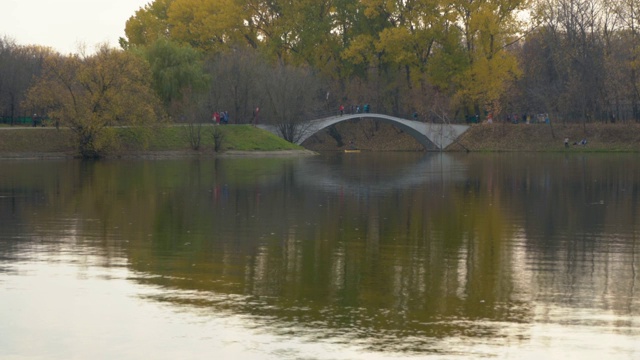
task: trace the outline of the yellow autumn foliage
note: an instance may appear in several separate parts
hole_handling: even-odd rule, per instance
[[[44,109],[48,117],[75,132],[79,153],[84,157],[99,157],[112,146],[116,145],[112,130],[113,126],[128,126],[147,125],[159,122],[161,118],[159,102],[151,88],[151,78],[148,65],[143,59],[131,53],[102,46],[94,55],[87,57],[76,55],[65,57],[58,54],[54,54],[45,59],[42,74],[27,94],[28,106]]]

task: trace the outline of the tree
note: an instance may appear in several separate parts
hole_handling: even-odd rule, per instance
[[[457,97],[460,103],[472,108],[476,114],[482,110],[490,112],[499,112],[501,108],[500,99],[505,92],[506,84],[516,79],[521,74],[514,55],[508,51],[508,46],[513,43],[522,29],[522,25],[517,19],[518,12],[525,9],[528,4],[528,0],[499,0],[495,1],[481,0],[453,0],[452,7],[457,15],[456,24],[460,27],[461,39],[467,55],[468,67],[456,76],[458,87]]]
[[[220,111],[229,111],[232,122],[237,124],[250,123],[253,119],[253,110],[257,107],[262,107],[265,98],[261,89],[264,87],[261,82],[266,81],[265,75],[270,69],[265,58],[252,49],[241,47],[224,54],[209,57],[205,62],[205,67],[211,82],[208,95],[209,103],[209,112]]]
[[[176,101],[183,102],[186,90],[191,94],[205,91],[208,85],[208,78],[204,72],[203,65],[200,54],[193,48],[187,45],[181,46],[176,43],[164,38],[160,38],[144,49],[145,56],[150,65],[153,81],[153,85],[158,95],[165,105],[171,108]]]
[[[168,9],[174,0],[153,0],[153,1],[136,11],[135,15],[130,17],[126,23],[125,28],[125,32],[126,38],[120,38],[120,44],[124,49],[134,46],[149,45],[161,38],[170,38],[170,33],[168,19]]]
[[[174,0],[167,12],[172,39],[179,42],[207,52],[216,52],[227,48],[240,40],[243,21],[243,11],[236,0]]]
[[[529,34],[526,41],[517,53],[520,66],[524,74],[517,83],[521,89],[512,100],[517,103],[518,111],[530,111],[535,110],[551,113],[553,118],[560,114],[560,100],[565,90],[566,79],[564,75],[564,69],[557,55],[559,45],[553,29],[545,26]]]
[[[630,53],[627,62],[624,67],[628,69],[628,77],[623,86],[627,88],[628,98],[632,108],[633,117],[636,121],[640,121],[640,4],[634,0],[620,0],[618,3],[612,4],[616,12],[620,18],[624,28],[629,35],[625,37],[624,49]]]
[[[9,118],[12,125],[16,117],[20,116],[31,115],[35,109],[25,109],[20,106],[24,102],[26,90],[32,85],[34,77],[40,74],[42,67],[43,60],[47,55],[52,53],[52,49],[35,46],[20,46],[11,40],[6,38],[0,38],[0,116]]]
[[[27,105],[45,109],[48,117],[58,120],[60,124],[69,128],[75,133],[79,154],[85,158],[93,158],[101,156],[118,142],[113,126],[130,126],[154,124],[161,119],[159,102],[151,87],[151,76],[148,65],[143,59],[132,53],[113,49],[103,45],[94,55],[87,57],[73,55],[66,57],[55,53],[45,59],[42,75],[28,92]]]
[[[384,13],[386,20],[390,26],[383,29],[378,35],[378,39],[375,44],[376,51],[380,53],[384,60],[400,67],[409,88],[419,84],[426,72],[428,63],[437,47],[438,42],[444,33],[446,23],[453,21],[452,14],[437,1],[431,0],[420,0],[400,1],[385,3],[384,7],[376,1],[369,0],[365,9],[372,13]]]
[[[263,90],[267,99],[265,108],[260,110],[261,116],[266,117],[268,123],[275,124],[283,138],[291,142],[297,142],[302,134],[301,124],[322,102],[320,94],[320,82],[308,68],[296,68],[282,64],[278,64],[266,74],[267,79],[262,83],[266,86]]]
[[[209,52],[216,52],[227,49],[232,45],[247,39],[243,19],[244,12],[239,1],[231,0],[155,0],[136,12],[126,23],[125,32],[126,38],[121,38],[120,43],[125,48],[132,46],[147,46],[162,38],[166,38],[183,45],[189,45],[194,48]]]
[[[542,51],[529,51],[526,55],[529,59],[522,59],[527,63],[535,63],[540,64],[529,68],[526,74],[526,86],[537,82],[536,92],[548,98],[545,102],[556,107],[559,115],[568,120],[578,120],[584,122],[596,119],[607,119],[612,95],[615,99],[617,90],[607,86],[607,82],[619,76],[605,68],[620,54],[612,54],[615,37],[610,32],[616,28],[615,22],[603,1],[599,0],[545,0],[538,3],[536,16],[543,25],[538,32],[531,33],[524,48],[532,44],[540,43]],[[535,69],[545,69],[545,72],[538,74]],[[545,90],[544,76],[549,80]],[[527,90],[524,94],[531,95],[531,91]]]

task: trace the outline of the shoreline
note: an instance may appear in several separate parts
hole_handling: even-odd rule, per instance
[[[530,152],[583,153],[640,153],[640,123],[542,124],[522,124],[494,123],[494,124],[474,124],[452,144],[442,151],[451,153],[460,152]],[[160,146],[152,146],[144,150],[134,142],[124,145],[117,150],[103,158],[107,160],[120,159],[149,159],[215,157],[290,157],[313,156],[325,151],[343,151],[340,147],[332,143],[326,134],[320,132],[317,137],[325,146],[316,146],[312,143],[303,148],[285,149],[288,147],[279,145],[279,149],[269,150],[259,150],[260,144],[276,139],[282,141],[274,135],[262,134],[261,138],[246,141],[254,129],[250,127],[243,130],[250,132],[244,134],[230,148],[217,153],[207,144],[197,151],[185,146],[185,141],[167,141]],[[42,131],[26,130],[22,128],[5,129],[0,134],[0,160],[21,160],[68,159],[79,158],[67,133],[51,128],[34,128]],[[363,139],[358,139],[362,149],[375,152],[404,151],[433,152],[427,151],[411,136],[394,128],[387,129],[381,125],[382,130],[371,135],[368,143]],[[572,145],[584,138],[588,141],[586,145]],[[345,128],[340,130],[348,135],[351,129]],[[569,146],[565,146],[564,138],[569,138]],[[233,150],[238,147],[250,150]]]
[[[285,150],[263,151],[258,150],[254,151],[241,151],[231,150],[219,153],[207,152],[202,152],[190,150],[145,151],[105,156],[102,160],[133,159],[167,159],[190,158],[205,158],[228,157],[290,157],[315,156],[319,154],[316,151],[306,150]],[[81,159],[78,155],[62,152],[0,152],[0,160],[50,160],[73,159]]]
[[[640,152],[640,123],[600,123],[578,124],[521,124],[499,123],[488,124],[484,123],[474,125],[447,148],[447,151],[494,152],[526,152],[585,153],[589,152],[608,153],[633,153]],[[573,145],[586,138],[586,145]],[[565,146],[565,139],[568,139],[569,146]]]

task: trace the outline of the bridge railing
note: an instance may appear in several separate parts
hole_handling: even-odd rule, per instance
[[[448,122],[444,121],[439,117],[433,114],[427,115],[414,112],[410,113],[399,113],[384,111],[374,111],[370,110],[369,113],[375,113],[387,115],[403,119],[436,124],[449,123],[454,124],[457,122]],[[339,109],[329,109],[324,108],[320,109],[315,109],[307,112],[305,120],[313,120],[326,118],[339,115],[340,113]],[[365,117],[366,113],[362,109],[358,112],[350,106],[345,106],[344,115],[361,114]]]
[[[439,124],[446,123],[455,124],[458,122],[452,121],[450,122],[444,121],[439,117],[434,114],[424,114],[412,112],[413,113],[406,113],[383,111],[373,111],[376,109],[372,109],[368,112],[387,115],[403,119],[417,121],[425,123],[430,123]],[[339,108],[333,108],[329,109],[325,107],[307,110],[304,116],[304,121],[314,120],[327,118],[340,115]],[[362,114],[364,118],[366,114],[362,109],[358,112],[351,106],[345,106],[344,115]]]

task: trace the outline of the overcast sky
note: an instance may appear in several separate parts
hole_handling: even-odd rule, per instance
[[[79,44],[86,44],[88,52],[93,52],[96,44],[106,42],[113,46],[118,46],[118,37],[124,37],[124,30],[126,22],[139,9],[153,0],[0,0],[0,37],[7,37],[14,40],[20,45],[36,45],[49,46],[64,54],[77,53]]]

